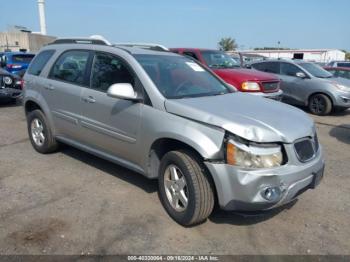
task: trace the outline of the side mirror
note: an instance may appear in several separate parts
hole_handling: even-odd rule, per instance
[[[107,95],[111,97],[116,98],[127,100],[136,101],[140,101],[140,99],[134,89],[132,85],[128,83],[117,83],[110,86],[107,91]]]
[[[296,77],[304,79],[307,78],[306,74],[302,72],[297,72],[296,75]]]

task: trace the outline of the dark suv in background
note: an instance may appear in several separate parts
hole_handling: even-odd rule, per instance
[[[312,113],[318,115],[328,115],[332,110],[341,111],[347,110],[350,106],[350,81],[346,79],[337,78],[319,66],[313,63],[300,60],[270,60],[251,64],[251,68],[265,72],[276,74],[280,78],[281,82],[280,86],[283,91],[283,101],[296,105],[307,106]]]

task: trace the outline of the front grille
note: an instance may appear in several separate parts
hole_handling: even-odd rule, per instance
[[[262,83],[262,84],[264,91],[269,92],[275,91],[279,89],[279,82],[266,82]]]
[[[295,151],[300,162],[305,162],[309,161],[314,158],[319,148],[319,145],[317,135],[315,134],[316,135],[312,138],[306,138],[295,143],[294,145]]]

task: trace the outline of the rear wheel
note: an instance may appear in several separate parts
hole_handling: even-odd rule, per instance
[[[309,109],[312,114],[319,115],[327,115],[331,112],[332,108],[332,103],[329,97],[323,94],[316,94],[312,96],[311,97],[309,101]]]
[[[27,118],[28,132],[31,143],[35,150],[39,152],[44,154],[53,152],[57,150],[58,145],[55,139],[52,134],[45,116],[41,110],[35,110],[27,114]]]
[[[177,222],[182,225],[187,226],[199,223],[205,220],[212,212],[214,205],[214,190],[210,179],[201,161],[188,151],[170,151],[162,159],[159,174],[159,193],[162,204],[170,216]]]

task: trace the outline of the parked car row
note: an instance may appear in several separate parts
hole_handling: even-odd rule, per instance
[[[206,219],[212,212],[215,204],[226,210],[266,210],[289,203],[306,190],[318,186],[323,176],[325,163],[322,148],[318,141],[315,125],[311,118],[301,110],[286,104],[248,94],[246,91],[267,94],[264,82],[272,83],[272,90],[278,90],[278,79],[273,75],[235,68],[234,63],[223,54],[212,51],[197,50],[202,63],[192,58],[167,51],[156,51],[148,47],[143,49],[121,45],[110,45],[102,41],[66,39],[59,40],[43,48],[32,62],[24,77],[25,83],[23,103],[27,120],[29,138],[35,150],[44,154],[58,150],[59,142],[68,144],[126,167],[152,179],[158,179],[160,200],[168,214],[181,225],[194,225]],[[220,78],[219,74],[230,80],[231,85]]]
[[[276,74],[281,80],[281,89],[284,91],[283,100],[289,103],[297,105],[307,106],[312,113],[318,115],[327,115],[333,110],[342,111],[347,110],[350,106],[350,81],[347,79],[335,77],[333,75],[314,63],[306,62],[302,60],[270,60],[251,64],[252,68],[257,70]]]

